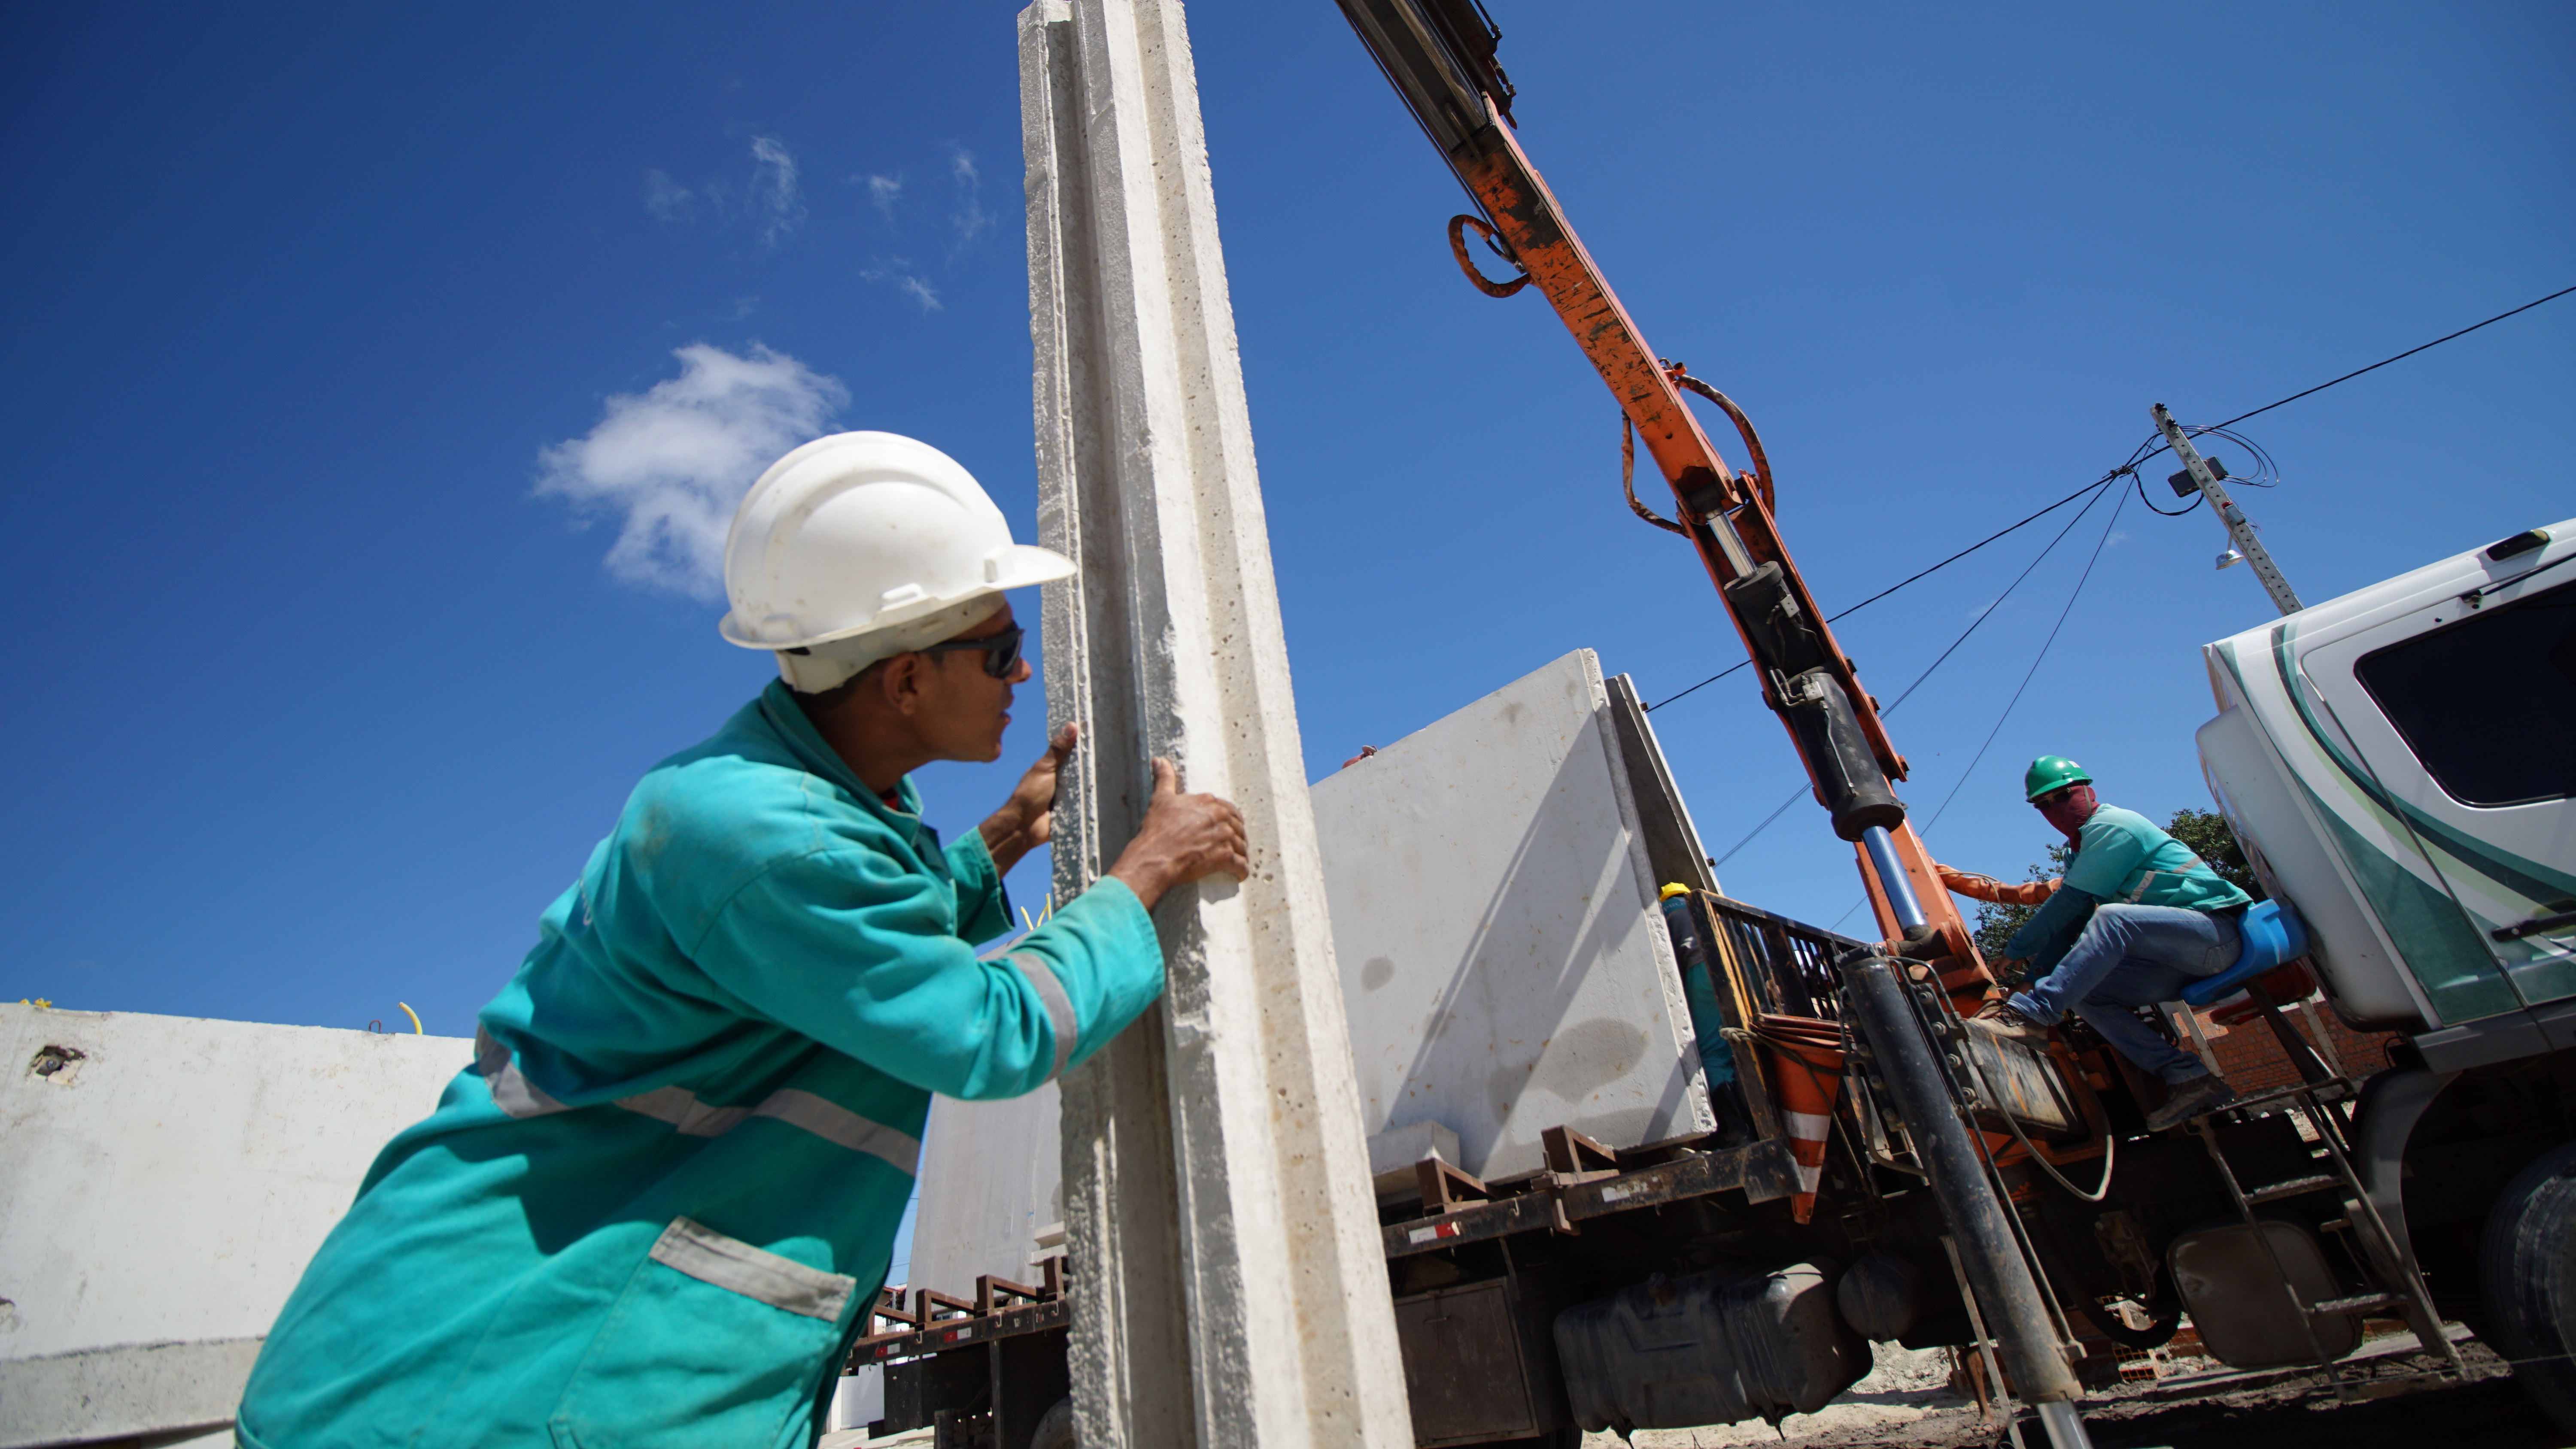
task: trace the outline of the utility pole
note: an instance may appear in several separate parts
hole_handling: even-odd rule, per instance
[[[2152,405],[2152,416],[2187,471],[2190,480],[2222,519],[2238,552],[2248,561],[2281,613],[2289,616],[2304,607],[2257,537],[2253,526],[2222,486],[2223,470],[2214,467],[2198,453],[2162,402]],[[2182,474],[2168,480],[2182,493]],[[2225,568],[2233,559],[2222,557],[2219,567]]]

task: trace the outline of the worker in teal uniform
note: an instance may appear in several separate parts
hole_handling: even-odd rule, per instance
[[[2147,1127],[2159,1131],[2226,1106],[2236,1095],[2209,1066],[2137,1018],[2134,1009],[2176,1000],[2189,981],[2218,974],[2234,964],[2243,946],[2238,921],[2252,898],[2211,870],[2192,850],[2135,812],[2099,803],[2089,774],[2065,756],[2041,756],[2025,772],[2026,797],[2077,849],[2062,878],[2006,946],[2004,968],[2024,967],[2033,979],[2025,989],[1991,1001],[1966,1025],[1998,1037],[2038,1042],[2071,1010],[2140,1069],[2153,1072],[2167,1087],[2167,1100],[2148,1114]]]
[[[1720,991],[1717,965],[1691,905],[1692,887],[1681,882],[1663,885],[1658,898],[1684,983],[1686,1005],[1722,1145],[1748,1141],[1758,1135],[1743,1101],[1730,1043],[1724,1033],[1734,1022]]]
[[[651,769],[575,883],[540,918],[538,944],[480,1018],[476,1061],[450,1083],[432,1114],[386,1146],[279,1316],[251,1374],[235,1430],[244,1446],[669,1445],[756,1449],[813,1442],[850,1343],[863,1332],[911,1186],[931,1092],[982,1100],[1028,1092],[1093,1054],[1163,990],[1162,957],[1149,911],[1166,890],[1216,873],[1249,875],[1242,817],[1222,799],[1181,794],[1165,761],[1141,829],[1105,877],[992,960],[970,946],[1007,930],[1003,873],[1050,834],[1059,773],[1078,740],[1068,721],[998,812],[949,846],[926,825],[911,771],[934,760],[996,760],[1014,687],[1030,678],[1006,590],[1070,576],[1069,560],[1010,540],[1003,517],[964,468],[926,444],[888,434],[851,432],[798,447],[753,484],[726,546],[727,640],[776,653],[782,675],[706,741]]]

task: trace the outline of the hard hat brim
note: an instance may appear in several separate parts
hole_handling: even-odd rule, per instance
[[[1064,555],[1037,545],[1013,544],[994,561],[998,575],[990,586],[995,590],[1006,590],[1045,584],[1070,578],[1078,572],[1078,566]]]
[[[786,640],[762,638],[729,611],[719,622],[719,633],[727,642],[748,649],[775,651],[807,647],[894,627],[987,595],[1064,580],[1078,573],[1078,566],[1063,554],[1035,545],[1011,544],[986,558],[986,583],[949,597],[925,597],[882,611],[864,623],[839,630]]]

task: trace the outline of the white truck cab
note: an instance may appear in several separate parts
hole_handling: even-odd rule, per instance
[[[2206,778],[2258,875],[2306,919],[2329,996],[2352,1025],[2404,1031],[2436,1072],[2576,1047],[2576,519],[2446,559],[2205,646],[2220,714],[2197,732]]]
[[[2350,1024],[2402,1032],[2391,1066],[2366,1083],[2351,1126],[2356,1169],[2399,1254],[2416,1266],[2441,1317],[2469,1319],[2561,1428],[2576,1434],[2576,565],[2576,519],[2520,533],[2205,646],[2220,714],[2197,732],[2205,774],[2254,871],[2304,918],[2326,997]]]

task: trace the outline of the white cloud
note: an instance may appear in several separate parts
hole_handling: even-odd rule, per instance
[[[871,203],[890,227],[895,224],[894,207],[904,184],[899,176],[871,174],[863,178],[868,189]]]
[[[664,172],[654,169],[646,172],[645,206],[652,215],[664,221],[685,220],[695,212],[696,195],[688,188],[679,184]]]
[[[584,514],[618,517],[620,534],[604,560],[612,575],[637,585],[708,598],[721,596],[723,541],[739,499],[762,470],[792,448],[822,433],[849,396],[845,385],[789,356],[756,344],[742,357],[702,342],[676,349],[682,373],[639,394],[613,395],[590,433],[541,450],[538,494],[563,497]]]
[[[957,234],[957,246],[960,250],[975,239],[993,219],[980,205],[980,176],[971,153],[961,146],[951,146],[951,174],[959,193],[958,209],[951,218]]]
[[[876,259],[859,273],[863,280],[890,284],[919,302],[924,314],[944,309],[934,288],[926,278],[911,270],[912,264],[907,258],[895,257]]]
[[[763,136],[754,138],[751,148],[755,170],[750,186],[750,204],[754,221],[761,227],[763,244],[773,247],[795,231],[806,217],[806,207],[798,191],[798,166],[784,145],[775,138]]]

